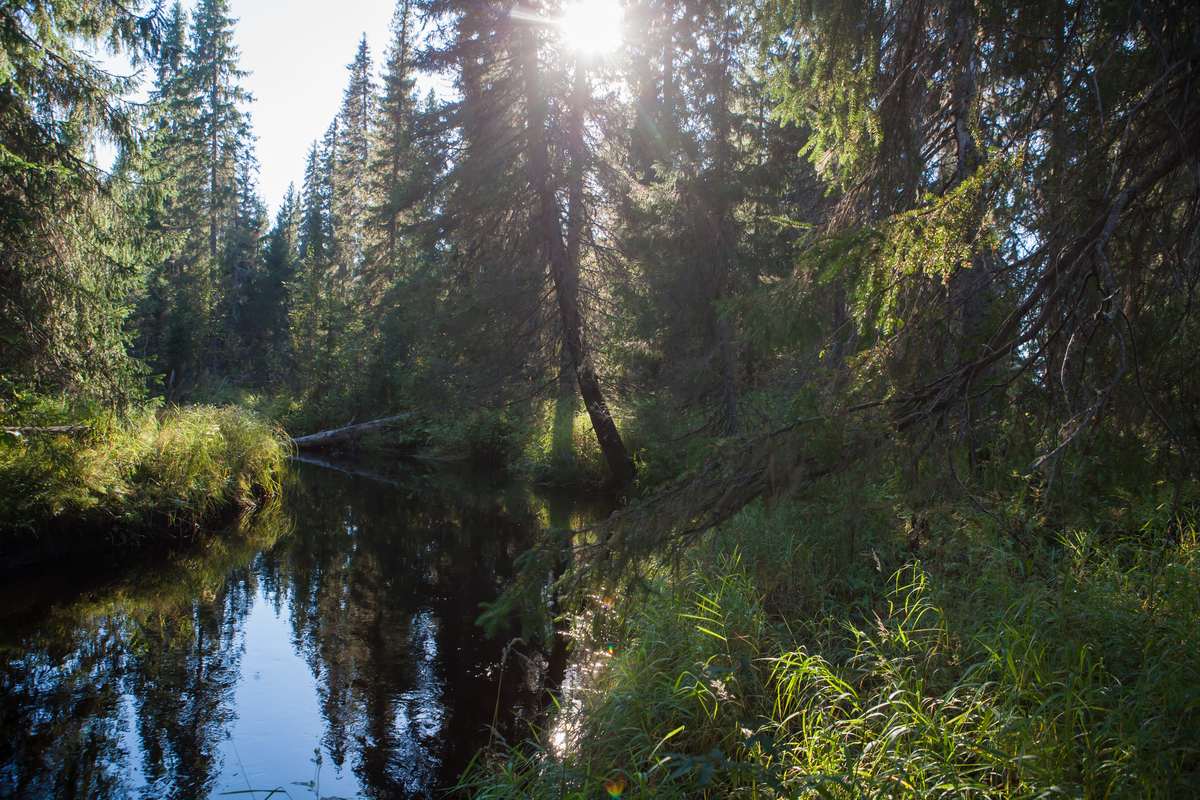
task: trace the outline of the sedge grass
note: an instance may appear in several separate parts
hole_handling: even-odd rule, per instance
[[[9,441],[0,449],[0,481],[11,489],[0,503],[0,530],[11,544],[13,537],[75,527],[116,528],[135,533],[150,526],[197,526],[216,513],[231,509],[250,510],[265,498],[278,495],[285,452],[276,431],[252,413],[233,408],[201,406],[178,410],[142,410],[123,420],[99,419],[90,434],[78,439],[50,437]]]
[[[574,626],[594,649],[611,642],[613,655],[600,657],[589,684],[564,706],[555,730],[572,732],[557,742],[549,733],[486,758],[463,785],[476,797],[967,797],[1179,797],[1200,795],[1200,544],[1193,524],[1181,535],[1157,538],[1149,530],[1118,540],[1081,529],[1018,546],[959,508],[947,509],[940,532],[912,552],[901,522],[885,504],[860,497],[855,520],[811,506],[784,506],[771,514],[757,506],[653,575],[647,591],[583,610]]]

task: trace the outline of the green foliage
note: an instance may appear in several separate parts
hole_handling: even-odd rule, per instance
[[[138,159],[139,143],[136,109],[119,97],[130,83],[105,72],[80,48],[104,46],[114,52],[125,52],[138,63],[158,46],[158,15],[138,16],[139,4],[41,2],[9,4],[0,11],[0,375],[45,391],[61,391],[119,406],[138,396],[142,369],[127,356],[127,296],[137,287],[142,269],[153,259],[155,238],[143,225],[141,204],[145,201],[122,173],[106,180],[86,156],[89,143],[99,138],[114,143],[127,163]]]
[[[971,263],[976,247],[999,247],[999,238],[987,231],[991,224],[982,214],[992,203],[986,201],[1011,190],[1019,164],[1002,157],[994,159],[941,197],[930,197],[921,207],[892,215],[875,225],[865,225],[851,233],[816,244],[806,255],[822,282],[841,281],[846,287],[848,306],[862,334],[869,339],[874,331],[889,337],[921,317],[911,309],[913,276],[931,279],[948,286],[956,273]]]
[[[0,503],[0,526],[6,539],[25,533],[65,530],[70,527],[93,526],[101,533],[112,528],[139,535],[155,525],[196,527],[219,511],[255,508],[262,499],[279,494],[284,451],[275,430],[251,413],[232,408],[196,407],[180,410],[140,410],[123,420],[101,413],[86,420],[91,432],[72,437],[31,434],[0,448],[0,474],[5,485],[13,488]],[[50,407],[23,418],[43,424],[65,414]]]
[[[766,2],[759,6],[764,55],[776,67],[769,72],[769,87],[779,103],[775,112],[788,121],[805,121],[815,131],[803,151],[816,165],[822,177],[834,186],[849,190],[881,147],[882,127],[880,108],[870,101],[879,79],[883,24],[883,4],[827,0],[817,3]]]
[[[514,411],[478,408],[456,415],[454,419],[445,421],[438,438],[446,454],[455,454],[480,466],[506,467],[516,462],[521,452],[526,422]]]
[[[700,433],[705,421],[697,415],[681,413],[674,403],[652,393],[633,398],[628,402],[624,420],[630,447],[638,460],[638,475],[635,486],[630,487],[631,494],[636,495],[650,491],[699,468],[705,464],[711,454],[714,438]]]
[[[605,784],[623,783],[628,797],[757,796],[935,796],[1026,797],[1058,792],[1082,796],[1174,797],[1194,784],[1200,753],[1195,736],[1200,678],[1200,539],[1193,521],[1178,538],[1156,539],[1153,527],[1134,537],[1105,539],[1080,528],[1028,546],[1015,545],[986,517],[953,505],[903,530],[883,493],[831,490],[821,505],[786,505],[769,514],[757,506],[653,573],[647,589],[622,596],[612,585],[595,587],[572,622],[584,646],[584,686],[565,695],[558,716],[534,746],[500,751],[471,777],[472,792],[487,797],[587,796]],[[835,501],[856,502],[857,512]]]
[[[588,488],[602,486],[608,475],[603,455],[591,431],[590,419],[576,396],[572,395],[543,403],[536,427],[536,434],[525,448],[525,460],[530,478],[542,484]]]
[[[263,333],[245,318],[249,290],[262,260],[261,241],[266,223],[266,210],[254,192],[252,175],[256,168],[248,116],[241,107],[252,99],[239,82],[247,74],[238,67],[239,52],[233,41],[234,23],[225,0],[201,0],[190,18],[177,1],[168,20],[164,47],[159,52],[146,140],[149,163],[135,165],[137,177],[162,192],[164,201],[146,220],[154,229],[170,232],[169,247],[149,272],[146,290],[139,298],[138,332],[143,356],[164,378],[164,394],[174,400],[190,397],[204,374],[222,377],[246,372],[246,348]],[[261,275],[278,292],[281,254],[276,247],[271,273]],[[279,313],[265,315],[263,323],[278,322]]]

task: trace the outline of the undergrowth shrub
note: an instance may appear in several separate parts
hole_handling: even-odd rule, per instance
[[[594,433],[590,418],[583,404],[575,394],[538,404],[535,411],[535,432],[525,449],[524,459],[529,477],[536,482],[549,485],[577,487],[592,487],[602,485],[609,477],[607,465]]]
[[[445,413],[432,415],[419,425],[421,439],[430,453],[439,458],[469,461],[476,465],[505,469],[518,463],[525,439],[528,435],[528,423],[521,411],[515,408],[496,409],[477,407],[469,410],[455,409]]]

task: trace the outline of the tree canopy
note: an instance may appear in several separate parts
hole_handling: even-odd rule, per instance
[[[1087,480],[1100,493],[1128,478],[1169,481],[1177,504],[1200,442],[1196,379],[1197,106],[1193,84],[1200,16],[1190,3],[797,2],[627,2],[623,40],[608,54],[581,47],[560,26],[570,9],[553,1],[517,9],[417,0],[399,3],[378,71],[365,35],[348,70],[342,105],[271,225],[256,189],[252,128],[226,2],[202,0],[193,11],[120,5],[17,4],[3,10],[3,359],[5,381],[120,394],[150,371],[156,391],[181,398],[217,381],[285,393],[339,424],[398,407],[581,408],[611,475],[625,481],[655,440],[739,441],[738,462],[705,486],[688,517],[848,467],[852,453],[906,452],[916,466],[909,487],[1018,473],[1045,491]],[[77,49],[86,44],[127,49],[154,66],[153,102],[143,115],[122,98],[126,89]],[[126,154],[105,177],[86,155],[97,137],[115,140]],[[436,75],[454,89],[419,98],[418,75]]]

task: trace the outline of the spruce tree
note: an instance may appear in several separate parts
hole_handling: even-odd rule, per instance
[[[323,335],[330,327],[331,269],[334,246],[333,233],[330,219],[331,193],[329,178],[330,153],[336,133],[336,122],[326,134],[320,148],[315,141],[309,151],[298,213],[300,218],[297,268],[292,282],[288,284],[289,302],[289,326],[291,333],[291,351],[295,360],[293,372],[298,389],[312,391],[317,388],[320,376],[327,374],[328,353],[321,348],[327,338]]]
[[[788,182],[797,180],[794,155],[786,150],[790,136],[765,121],[760,86],[745,65],[751,32],[745,30],[737,7],[729,3],[695,0],[690,3],[636,6],[633,12],[648,36],[633,41],[632,72],[626,79],[638,99],[629,133],[629,163],[636,183],[613,187],[626,199],[620,205],[623,240],[637,284],[622,290],[636,314],[630,334],[655,343],[659,368],[682,412],[702,411],[708,430],[721,435],[744,432],[742,396],[752,388],[753,350],[745,340],[734,301],[757,287],[764,275],[776,274],[789,243],[773,217],[792,204],[784,198]]]
[[[1184,74],[1197,66],[1200,11],[1187,4],[1169,3],[1130,10],[1117,4],[962,3],[781,3],[756,9],[772,45],[764,50],[781,116],[812,131],[806,155],[841,194],[839,207],[802,256],[806,285],[842,280],[856,328],[859,370],[853,383],[876,397],[892,397],[892,425],[949,443],[946,428],[970,442],[972,469],[996,454],[988,439],[1021,453],[1019,469],[1038,468],[1052,489],[1057,478],[1098,480],[1109,471],[1085,469],[1097,447],[1127,454],[1122,463],[1149,469],[1151,450],[1183,476],[1195,447],[1188,408],[1197,387],[1171,341],[1192,341],[1197,327],[1191,299],[1191,242],[1200,219],[1194,200],[1200,108]],[[1152,368],[1132,352],[1159,352]]]
[[[373,206],[370,223],[380,232],[369,258],[382,281],[389,282],[399,274],[406,212],[418,204],[431,178],[414,145],[414,131],[417,109],[413,78],[415,6],[413,0],[400,0],[391,23],[392,41],[388,51],[374,128],[375,140],[371,173]]]
[[[290,185],[276,216],[274,223],[264,240],[260,267],[247,288],[247,317],[254,320],[254,325],[246,327],[243,335],[247,348],[253,359],[252,366],[260,380],[270,385],[277,385],[284,375],[290,345],[288,332],[289,324],[289,304],[288,285],[294,281],[299,267],[300,203],[294,185]]]
[[[257,268],[257,243],[265,218],[254,189],[255,162],[249,116],[240,107],[252,100],[238,82],[247,74],[237,66],[238,52],[233,43],[234,20],[229,17],[226,0],[203,0],[189,23],[179,3],[172,9],[166,46],[161,50],[156,72],[152,149],[168,189],[160,224],[175,239],[172,252],[155,271],[143,314],[143,336],[156,343],[158,365],[172,385],[195,380],[199,371],[241,370],[243,337],[239,328],[247,286]]]
[[[423,65],[434,70],[454,65],[461,99],[450,111],[461,144],[447,180],[451,187],[441,208],[442,229],[454,249],[452,260],[459,271],[454,301],[462,337],[486,353],[486,364],[471,378],[474,385],[492,390],[523,374],[547,387],[556,386],[561,357],[585,406],[601,449],[616,482],[622,482],[633,476],[633,464],[614,422],[601,382],[589,334],[580,276],[579,248],[582,211],[577,202],[573,222],[563,223],[571,214],[558,197],[571,181],[573,156],[577,176],[586,157],[578,143],[564,146],[562,131],[571,131],[572,93],[568,67],[544,41],[548,30],[538,19],[551,19],[556,10],[552,5],[525,7],[513,14],[434,3],[428,11],[449,20],[453,31],[449,46],[424,52]]]
[[[105,47],[128,54],[138,65],[153,56],[161,40],[163,20],[155,7],[147,17],[138,16],[140,5],[106,1],[82,4],[54,1],[36,4],[7,4],[0,8],[0,58],[4,65],[0,88],[0,391],[18,385],[60,390],[117,402],[138,391],[138,368],[126,354],[125,297],[138,283],[152,242],[141,214],[150,198],[127,183],[140,162],[140,139],[134,108],[122,98],[131,82],[107,75],[81,47]],[[118,173],[108,181],[89,159],[88,148],[97,139],[109,140],[120,150]]]
[[[372,232],[367,225],[367,210],[372,204],[369,175],[372,159],[371,143],[376,94],[371,75],[373,67],[365,34],[360,42],[354,61],[348,66],[349,80],[337,118],[337,136],[332,155],[331,188],[331,220],[340,249],[339,254],[344,261],[339,265],[340,279],[346,283],[360,275]]]

